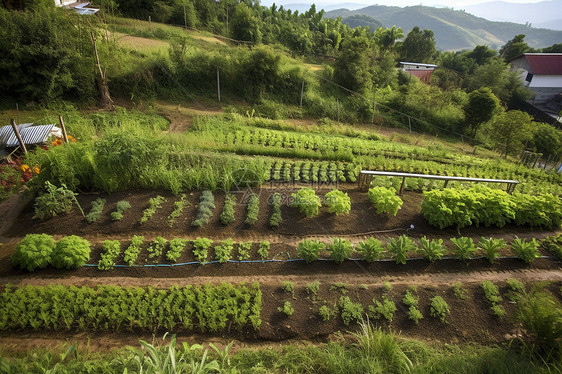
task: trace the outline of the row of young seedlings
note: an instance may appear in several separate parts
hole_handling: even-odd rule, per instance
[[[221,263],[225,263],[233,259],[240,261],[246,261],[250,259],[252,247],[255,247],[253,242],[244,242],[236,243],[230,238],[224,240],[213,245],[213,240],[206,238],[198,238],[192,241],[181,238],[174,238],[169,241],[161,236],[157,236],[146,249],[148,259],[158,260],[165,252],[165,257],[167,261],[174,263],[180,258],[191,242],[191,248],[194,258],[202,265],[208,263],[209,251],[214,250],[214,261]],[[114,267],[119,257],[123,254],[123,260],[128,266],[132,266],[138,263],[139,257],[143,249],[145,241],[145,237],[136,235],[132,237],[131,242],[124,250],[118,240],[107,240],[102,243],[102,249],[101,258],[98,264],[98,269],[103,270],[108,270]],[[269,241],[265,240],[258,243],[257,253],[262,260],[267,260],[269,256],[270,245]],[[236,246],[236,254],[233,253]]]
[[[293,182],[301,182],[306,183],[310,182],[319,183],[329,183],[348,182],[353,183],[357,181],[357,176],[360,169],[360,165],[350,163],[319,161],[288,161],[278,160],[273,163],[271,173],[270,180],[274,181]]]
[[[341,263],[350,257],[354,250],[359,253],[361,260],[371,262],[382,259],[393,259],[398,264],[406,264],[409,253],[418,253],[431,262],[441,259],[450,252],[443,243],[443,239],[429,239],[422,237],[418,246],[408,235],[402,235],[396,238],[391,238],[385,247],[379,239],[369,238],[354,246],[348,239],[334,238],[332,243],[327,244],[318,240],[305,239],[298,244],[297,251],[299,257],[305,259],[307,263],[313,262],[319,258],[319,253],[323,251],[329,251],[331,259],[337,263]],[[476,243],[469,237],[450,238],[453,245],[451,254],[460,260],[465,261],[478,255],[482,255],[492,263],[500,256],[500,251],[509,247],[504,239],[490,238],[483,237]],[[538,249],[539,243],[534,239],[529,241],[516,238],[511,241],[510,246],[515,255],[528,264],[541,256]]]
[[[381,299],[373,298],[371,303],[366,308],[359,302],[354,302],[347,295],[349,284],[338,282],[330,285],[330,290],[341,293],[339,300],[330,306],[325,299],[319,308],[317,316],[325,322],[330,320],[339,314],[343,323],[347,326],[353,323],[358,323],[366,316],[372,320],[386,320],[391,324],[398,309],[391,295],[392,285],[387,282],[383,282],[383,293]],[[503,299],[497,285],[490,281],[483,281],[480,286],[483,292],[485,301],[490,305],[490,309],[493,315],[501,319],[507,314],[501,303]],[[417,286],[409,286],[401,300],[406,308],[409,320],[417,324],[424,317],[419,305],[419,298]],[[443,323],[447,323],[451,312],[449,305],[442,296],[436,295],[430,298],[429,314]],[[525,293],[525,286],[521,281],[511,278],[506,281],[508,288],[507,298],[512,302],[516,302],[519,296]],[[318,299],[317,295],[320,288],[320,282],[314,281],[306,285],[305,289],[307,296],[315,303]],[[460,282],[456,282],[451,285],[455,297],[461,300],[468,300],[468,291]],[[290,300],[286,300],[277,310],[289,317],[294,314],[295,310]],[[293,282],[286,281],[281,284],[284,292],[291,295],[292,299],[296,299],[295,294],[295,286]],[[358,286],[360,290],[367,290],[368,286],[364,284]]]

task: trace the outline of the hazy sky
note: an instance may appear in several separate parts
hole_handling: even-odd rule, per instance
[[[493,1],[491,0],[428,0],[424,1],[420,0],[403,0],[399,1],[385,0],[323,0],[316,1],[308,0],[280,0],[276,1],[270,0],[261,0],[260,5],[269,6],[274,2],[279,5],[290,4],[312,4],[314,3],[318,5],[331,4],[343,4],[347,3],[360,4],[365,4],[365,6],[378,4],[379,5],[405,6],[420,5],[432,6],[437,5],[452,7],[456,9],[464,6]],[[508,0],[505,2],[516,3],[535,3],[544,0]]]

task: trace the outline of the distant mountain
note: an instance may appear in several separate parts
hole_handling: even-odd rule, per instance
[[[562,30],[562,0],[551,0],[549,1],[543,1],[535,3],[511,3],[503,1],[496,1],[467,6],[463,8],[468,12],[477,16],[487,18],[485,19],[496,21],[504,21],[524,24],[529,23],[536,27],[547,27],[558,30]]]
[[[429,29],[434,32],[437,48],[441,50],[454,50],[471,49],[478,45],[488,45],[496,50],[518,34],[526,34],[525,40],[531,47],[538,48],[546,47],[556,43],[562,42],[562,31],[532,28],[521,24],[502,22],[495,22],[480,18],[463,11],[454,10],[447,8],[436,8],[423,6],[401,7],[375,5],[356,10],[340,9],[326,12],[325,17],[334,18],[341,16],[344,22],[350,17],[358,15],[367,15],[379,21],[386,27],[397,26],[402,28],[405,35],[414,27],[418,26],[422,29]],[[353,22],[358,21],[354,17]],[[554,15],[559,16],[559,12]]]

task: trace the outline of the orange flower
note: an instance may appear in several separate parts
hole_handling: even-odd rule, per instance
[[[33,169],[33,170],[36,174],[40,174],[40,168],[37,166],[36,165]]]
[[[30,167],[26,164],[22,164],[19,168],[22,172],[26,172],[31,171]]]

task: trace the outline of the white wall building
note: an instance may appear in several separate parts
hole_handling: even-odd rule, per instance
[[[555,100],[558,95],[562,94],[562,53],[527,53],[515,58],[510,61],[512,68],[520,71],[525,86],[532,90],[536,94],[532,101],[533,104],[547,104]]]

